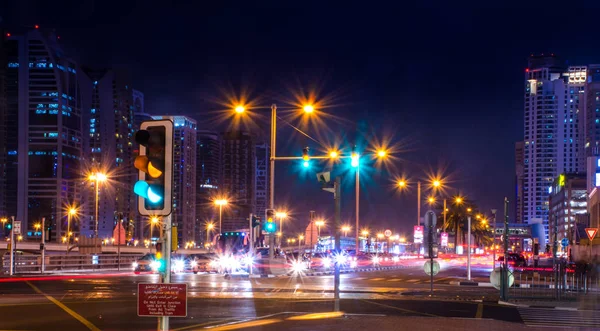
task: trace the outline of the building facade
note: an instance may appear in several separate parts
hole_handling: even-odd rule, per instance
[[[253,213],[258,216],[262,220],[265,216],[265,211],[269,204],[269,189],[270,191],[269,182],[270,158],[270,146],[266,143],[259,143],[256,145],[255,162],[255,190],[254,188],[255,200],[254,209]]]
[[[127,222],[132,210],[131,202],[133,182],[131,162],[133,158],[134,109],[130,75],[127,71],[110,69],[94,70],[83,68],[81,78],[81,87],[83,99],[83,126],[86,133],[83,140],[85,160],[83,172],[91,174],[97,172],[107,173],[109,179],[103,183],[99,183],[98,192],[98,237],[103,238],[111,237],[118,217],[122,214]],[[95,234],[96,223],[95,196],[96,190],[94,181],[90,181],[86,186],[84,197],[86,209],[80,223],[81,234],[89,237]]]
[[[220,162],[220,148],[221,148],[219,135],[217,132],[206,130],[197,130],[196,153],[197,160],[196,165],[196,227],[198,230],[196,234],[196,243],[205,245],[207,236],[207,224],[218,222],[218,212],[214,205],[213,200],[218,194],[220,186],[219,184]]]
[[[520,141],[515,144],[515,167],[516,171],[515,182],[515,197],[515,223],[523,223],[523,216],[524,182],[525,177],[524,166],[524,142]]]
[[[230,203],[223,213],[221,232],[238,230],[248,228],[248,220],[249,214],[254,212],[256,197],[255,193],[256,169],[256,140],[252,135],[246,132],[238,131],[230,131],[222,134],[221,143],[221,170],[220,174],[221,192],[228,197]]]
[[[523,217],[523,221],[536,223],[541,220],[546,232],[546,240],[548,240],[548,226],[549,192],[553,182],[560,173],[581,173],[585,172],[584,145],[585,140],[584,117],[585,83],[588,69],[584,66],[574,66],[566,67],[555,56],[531,56],[525,73],[524,114],[525,133],[524,148]]]
[[[35,29],[19,33],[12,33],[5,41],[0,50],[5,58],[4,74],[5,78],[4,145],[6,151],[3,156],[6,166],[4,170],[5,213],[21,221],[24,232],[33,229],[33,224],[39,222],[44,218],[51,231],[51,239],[59,241],[61,236],[65,235],[67,219],[64,207],[70,205],[80,206],[82,201],[83,178],[80,169],[82,150],[81,96],[78,81],[79,72],[77,64],[64,54],[55,35],[39,29]]]
[[[550,208],[549,219],[549,226],[550,238],[549,243],[559,242],[564,238],[568,238],[571,244],[576,240],[575,236],[577,231],[578,224],[587,223],[587,195],[586,174],[560,174],[554,182],[551,191],[549,199]]]
[[[173,150],[173,201],[172,224],[177,227],[178,235],[178,242],[180,247],[184,247],[186,243],[195,242],[197,233],[200,229],[196,229],[196,150],[197,128],[196,121],[188,117],[182,116],[153,116],[153,119],[158,120],[168,119],[172,121],[174,125],[173,139],[174,143]]]

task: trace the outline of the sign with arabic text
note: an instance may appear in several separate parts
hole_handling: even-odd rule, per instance
[[[187,317],[187,284],[161,283],[156,284],[150,283],[138,283],[138,316],[147,317],[156,317],[160,316],[177,317]]]

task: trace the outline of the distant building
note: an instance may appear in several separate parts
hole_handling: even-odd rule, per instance
[[[196,241],[196,233],[200,230],[196,228],[196,151],[197,125],[195,120],[185,116],[153,116],[154,120],[170,119],[174,124],[173,176],[173,204],[172,223],[178,227],[178,241],[179,247],[185,247],[185,243]]]
[[[196,225],[197,230],[196,233],[196,244],[206,243],[206,223],[218,221],[218,213],[212,200],[219,193],[220,155],[220,144],[219,133],[207,130],[197,130],[196,151]]]
[[[565,67],[563,63],[553,56],[531,56],[525,73],[524,110],[525,137],[524,142],[524,172],[523,197],[523,221],[530,223],[541,221],[545,228],[547,241],[548,228],[549,191],[555,179],[562,173],[581,173],[585,172],[584,151],[584,96],[587,72],[587,66],[573,66]]]
[[[253,213],[258,216],[262,221],[265,217],[265,210],[269,204],[269,175],[270,153],[270,146],[265,143],[260,143],[256,145],[255,162],[255,190],[254,188],[255,200],[254,209]]]
[[[585,88],[585,153],[587,157],[600,155],[600,75],[600,64],[593,64],[588,66],[586,83]]]
[[[246,220],[255,209],[256,153],[256,140],[252,135],[246,132],[236,131],[222,133],[221,146],[221,187],[220,191],[229,197],[230,203],[224,212],[221,232],[248,228],[248,221]]]
[[[7,63],[7,52],[1,50],[6,49],[6,41],[4,38],[0,38],[0,215],[8,215],[6,198],[7,196],[6,188],[7,180],[7,127],[7,112],[8,108],[7,101],[7,86],[8,82],[7,71],[8,68]],[[0,240],[5,235],[4,230],[6,229],[0,229]],[[0,29],[0,35],[5,36],[6,32]]]
[[[524,142],[522,141],[515,144],[515,170],[516,168],[515,187],[516,191],[515,193],[516,197],[515,202],[515,219],[516,223],[523,223],[523,199],[524,191],[523,189],[525,176],[524,167]]]
[[[133,212],[137,212],[131,204],[132,200],[133,177],[134,170],[129,162],[133,159],[134,109],[130,74],[125,70],[106,69],[96,70],[84,68],[81,77],[81,88],[84,132],[90,133],[84,136],[83,143],[85,154],[85,167],[82,171],[84,175],[99,171],[109,173],[109,179],[107,183],[100,183],[99,187],[98,212],[98,237],[103,238],[111,238],[117,218],[121,215],[126,222]],[[95,216],[95,182],[89,182],[84,197],[86,209],[84,214],[80,218],[80,223],[81,234],[89,237],[94,235],[96,225]]]
[[[587,200],[586,175],[570,174],[560,174],[551,187],[549,200],[550,208],[549,219],[550,245],[556,241],[559,242],[564,238],[568,238],[571,243],[576,241],[575,235],[578,223],[584,222],[587,223]]]
[[[60,46],[55,35],[44,30],[35,29],[20,33],[13,31],[0,46],[2,69],[0,73],[2,77],[0,102],[6,105],[0,108],[3,125],[0,140],[3,165],[0,186],[5,215],[14,216],[22,222],[23,232],[30,232],[43,216],[51,230],[51,239],[58,242],[65,233],[67,220],[64,210],[67,204],[81,205],[83,184],[80,168],[82,149],[81,92],[78,83],[79,72],[77,63],[68,57]]]

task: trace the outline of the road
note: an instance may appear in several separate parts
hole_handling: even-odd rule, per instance
[[[207,275],[179,274],[173,276],[173,282],[186,282],[188,286],[188,316],[184,318],[171,318],[171,327],[175,330],[190,330],[241,322],[243,328],[274,330],[289,329],[292,325],[296,329],[322,329],[331,323],[336,323],[336,329],[356,329],[355,319],[359,316],[361,321],[373,320],[375,324],[381,323],[383,329],[392,329],[400,323],[404,325],[428,325],[432,318],[444,318],[444,327],[476,327],[486,320],[486,329],[506,329],[506,322],[513,330],[525,326],[517,308],[497,304],[497,292],[492,288],[450,286],[450,280],[461,279],[465,270],[449,268],[436,277],[434,298],[428,298],[428,277],[418,267],[392,271],[369,272],[342,275],[341,311],[346,314],[344,318],[331,319],[318,315],[315,319],[301,320],[304,314],[330,312],[333,306],[332,276],[262,278],[256,279],[238,278],[226,279],[221,275],[211,274]],[[0,330],[156,330],[156,318],[137,317],[137,284],[141,282],[158,282],[158,276],[125,274],[96,278],[69,276],[0,282]],[[483,277],[484,272],[474,271],[475,276]]]

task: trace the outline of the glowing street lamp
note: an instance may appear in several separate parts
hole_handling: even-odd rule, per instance
[[[235,112],[239,114],[244,113],[245,111],[245,107],[243,105],[239,105],[235,107]]]
[[[72,234],[71,230],[70,229],[71,221],[72,217],[77,215],[77,209],[72,206],[67,209],[67,233],[67,253],[68,255],[69,251],[68,247],[70,243],[70,238]]]
[[[210,241],[210,234],[214,228],[214,223],[210,222],[206,224],[206,243],[209,243]]]
[[[311,105],[304,105],[303,109],[305,113],[309,114],[314,112],[314,107]]]
[[[436,201],[435,198],[436,197],[430,196],[427,201],[428,201],[429,205],[431,205],[435,204]]]
[[[278,218],[280,222],[279,231],[277,235],[281,238],[283,235],[283,219],[287,218],[287,216],[288,216],[286,212],[276,212],[275,216]],[[281,239],[279,239],[279,245],[281,245]]]
[[[360,233],[365,237],[367,237],[369,235],[369,231],[368,230],[364,230]]]
[[[325,225],[325,222],[322,220],[318,220],[314,222],[317,227],[318,231],[318,237],[320,237],[320,233],[321,227]]]
[[[399,180],[398,183],[398,187],[402,189],[407,187],[407,182],[404,180]]]
[[[95,182],[95,234],[95,238],[98,238],[98,211],[99,191],[99,187],[100,183],[107,181],[108,179],[107,175],[105,173],[97,172],[89,175],[88,178],[91,181]]]
[[[347,237],[347,233],[351,230],[351,227],[347,225],[343,226],[342,227],[342,231],[344,232],[344,236]]]
[[[377,153],[377,156],[381,158],[386,157],[387,155],[387,151],[383,150],[379,150]]]
[[[337,151],[333,150],[329,152],[329,154],[330,158],[334,159],[338,157],[339,155],[339,153]]]
[[[219,206],[219,233],[223,232],[222,231],[222,207],[228,204],[228,200],[224,199],[218,199],[214,201],[215,205]]]

